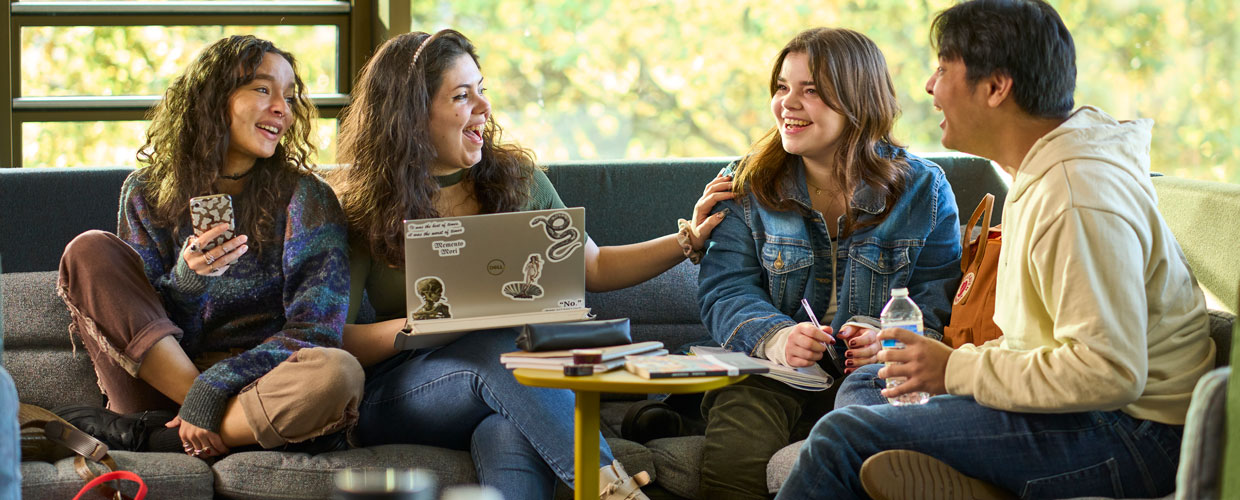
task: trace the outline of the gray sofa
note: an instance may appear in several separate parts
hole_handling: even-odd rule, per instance
[[[0,254],[3,258],[4,363],[14,378],[22,401],[48,407],[69,403],[104,404],[88,356],[68,334],[68,312],[53,290],[60,251],[73,236],[87,229],[114,230],[119,188],[128,168],[49,168],[45,169],[0,169]],[[346,467],[371,466],[419,467],[434,471],[441,486],[476,482],[475,472],[467,452],[419,445],[389,445],[312,456],[279,452],[236,453],[212,464],[180,454],[114,452],[120,466],[140,473],[150,488],[150,498],[330,498],[333,472]],[[676,218],[687,216],[705,184],[730,158],[651,162],[584,162],[551,164],[547,173],[567,205],[587,207],[587,233],[601,245],[635,242],[674,232]],[[602,318],[629,317],[635,340],[660,340],[672,348],[707,338],[696,304],[696,268],[687,262],[646,283],[623,291],[587,295],[587,304]],[[618,438],[619,421],[630,401],[614,400],[603,402],[603,431],[616,455],[630,471],[648,470],[661,493],[696,498],[701,437],[671,438],[640,444]],[[965,218],[986,191],[997,194],[1000,209],[1006,185],[986,160],[956,155],[933,155],[932,159],[944,167]],[[68,459],[57,463],[27,462],[22,465],[24,497],[31,499],[71,498],[81,484]],[[794,456],[790,447],[772,467],[772,485],[778,486]]]

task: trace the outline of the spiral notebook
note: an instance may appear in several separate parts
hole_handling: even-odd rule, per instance
[[[584,207],[404,221],[406,269],[407,330],[396,338],[396,348],[411,349],[447,343],[471,331],[528,324],[584,320],[590,317],[585,304],[585,253]]]

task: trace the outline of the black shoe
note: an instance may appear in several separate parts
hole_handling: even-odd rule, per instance
[[[137,451],[148,451],[148,440],[151,432],[162,429],[165,424],[177,415],[172,411],[158,410],[122,415],[101,407],[85,405],[68,405],[52,409],[54,413],[82,431],[105,443],[112,450]]]
[[[339,431],[296,443],[290,443],[274,450],[315,455],[329,452],[346,450],[350,448],[347,438],[347,432],[344,430]]]
[[[644,400],[629,406],[622,422],[621,431],[622,438],[641,443],[660,438],[680,436],[687,434],[682,416],[670,406],[659,400]]]

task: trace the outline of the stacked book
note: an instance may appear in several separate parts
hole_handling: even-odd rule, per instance
[[[798,389],[810,391],[821,391],[831,387],[834,379],[816,363],[808,367],[794,368],[775,363],[768,360],[750,357],[746,354],[733,352],[720,347],[694,346],[689,349],[694,355],[704,357],[708,356],[725,357],[722,359],[733,359],[737,356],[747,358],[751,361],[766,367],[769,371],[760,374],[779,381]]]
[[[624,366],[626,357],[666,355],[668,352],[660,341],[649,341],[636,343],[586,349],[579,349],[533,352],[520,351],[501,354],[500,362],[508,369],[524,368],[562,371],[566,375],[587,375],[609,371]]]
[[[717,355],[667,355],[640,357],[628,357],[624,365],[627,371],[647,379],[661,378],[727,375],[732,376],[743,374],[768,372],[769,368],[758,363],[752,358],[742,353],[728,353]]]

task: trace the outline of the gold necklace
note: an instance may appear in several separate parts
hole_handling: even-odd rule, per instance
[[[812,193],[816,195],[820,195],[825,191],[812,183],[810,183],[807,178],[806,180],[806,184],[815,191]]]

